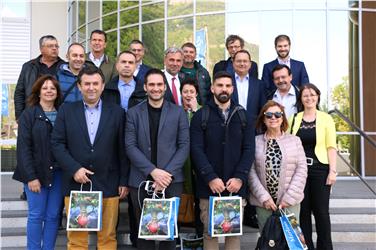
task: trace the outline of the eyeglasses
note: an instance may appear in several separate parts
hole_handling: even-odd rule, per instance
[[[282,117],[284,113],[282,112],[273,112],[275,113],[271,112],[264,112],[264,116],[268,119],[271,119],[273,116],[273,114],[275,118],[280,118]]]
[[[228,46],[229,51],[230,50],[234,49],[238,49],[242,47],[240,46],[235,45],[233,46]]]
[[[305,99],[311,97],[315,97],[319,95],[309,94],[311,95],[304,95],[301,97]]]
[[[57,48],[58,50],[60,46],[56,44],[49,44],[47,45],[43,45],[46,47],[50,49],[53,48]]]

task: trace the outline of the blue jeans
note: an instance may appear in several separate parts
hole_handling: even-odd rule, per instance
[[[49,250],[54,249],[60,220],[60,215],[63,198],[61,188],[62,176],[61,169],[54,172],[53,183],[51,187],[41,187],[41,193],[36,193],[31,191],[25,183],[24,185],[26,194],[27,194],[28,209],[27,232],[27,250],[34,250],[38,249]]]

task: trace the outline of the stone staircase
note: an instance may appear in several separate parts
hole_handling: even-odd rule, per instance
[[[332,236],[334,244],[334,248],[340,250],[367,250],[376,249],[376,197],[369,192],[360,181],[343,180],[338,182],[333,189],[330,205],[332,228]],[[18,199],[22,186],[16,182],[11,180],[10,176],[2,175],[1,180],[2,195],[1,200],[1,243],[0,248],[4,250],[26,249],[26,237],[27,203]],[[130,244],[128,236],[129,232],[127,210],[127,203],[122,201],[120,210],[121,214],[118,231],[118,249],[135,249]],[[242,249],[254,249],[258,236],[258,230],[245,226],[242,238]],[[66,249],[66,232],[63,228],[59,233],[55,249]],[[89,233],[89,239],[90,249],[95,249],[96,241],[94,233]],[[194,230],[190,228],[182,228],[181,231],[186,233]]]

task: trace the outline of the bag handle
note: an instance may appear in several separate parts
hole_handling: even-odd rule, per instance
[[[93,181],[89,180],[90,186],[90,192],[92,192],[92,182]],[[80,191],[83,191],[83,185],[87,183],[81,183]]]

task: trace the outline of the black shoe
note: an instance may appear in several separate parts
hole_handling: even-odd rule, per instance
[[[252,216],[250,217],[244,218],[243,221],[243,225],[244,225],[254,228],[259,228],[258,223],[256,216]]]
[[[26,193],[23,191],[20,196],[20,199],[26,201],[27,199]]]

